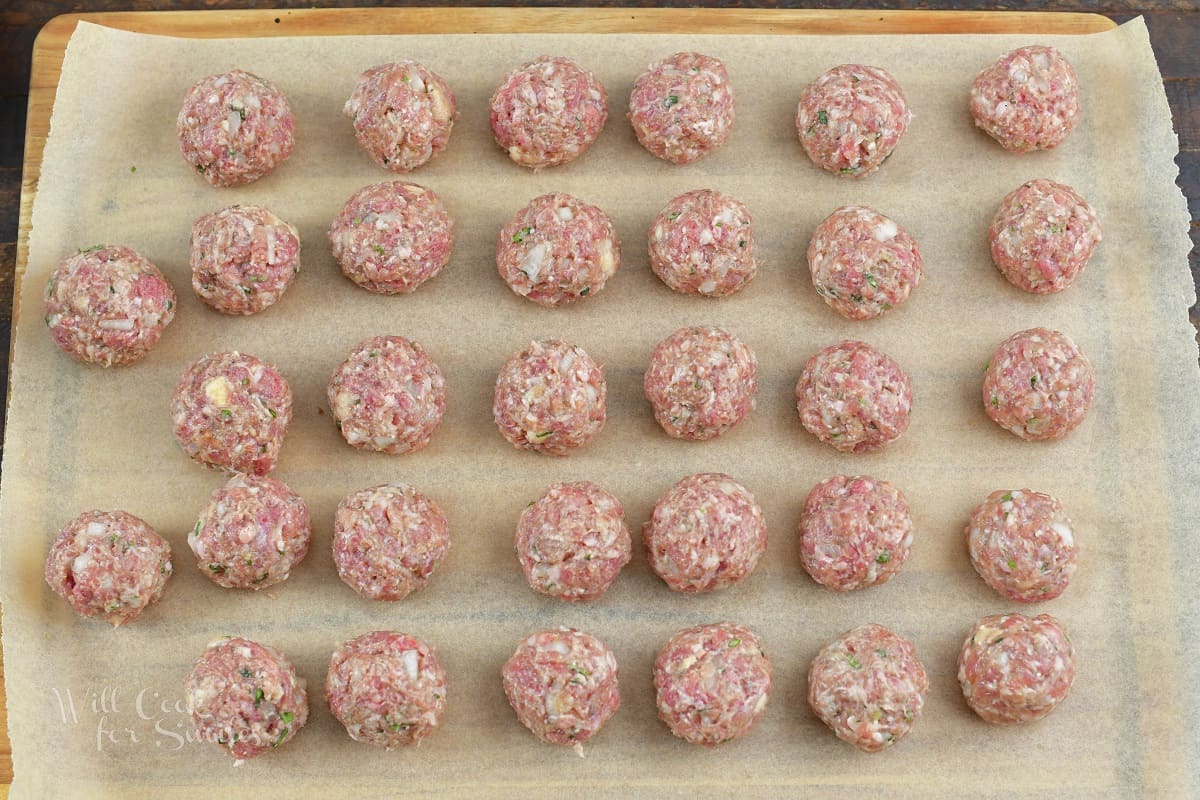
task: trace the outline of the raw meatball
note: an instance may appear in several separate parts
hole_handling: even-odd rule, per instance
[[[653,669],[659,717],[668,725],[674,735],[692,743],[711,747],[739,738],[749,732],[765,712],[772,681],[772,667],[757,636],[749,628],[728,622],[691,627],[675,634],[658,653]]]
[[[814,713],[840,738],[866,752],[880,752],[908,735],[921,713],[928,687],[928,678],[912,643],[878,624],[865,624],[854,629],[824,647],[811,664],[808,676],[808,699]]]
[[[169,544],[140,518],[123,511],[87,511],[70,521],[59,531],[50,548],[44,569],[45,582],[81,616],[107,621],[114,626],[135,621],[144,610],[160,598],[173,569]]]
[[[997,724],[1022,723],[1042,718],[1055,709],[1069,693],[1075,677],[1075,659],[1072,644],[1062,624],[1052,616],[1044,614],[1033,618],[1018,614],[996,614],[979,619],[964,643],[958,661],[958,676],[967,704],[985,721]]]
[[[44,320],[56,345],[69,356],[79,361],[107,367],[125,365],[141,359],[152,348],[174,316],[175,292],[157,267],[131,248],[118,245],[97,245],[65,258],[53,271],[44,291]]]
[[[493,407],[494,419],[502,434],[514,447],[551,455],[567,455],[570,451],[587,443],[603,428],[606,418],[607,387],[603,369],[580,347],[558,340],[539,340],[508,359],[502,367],[496,382]]]
[[[1044,179],[1038,179],[1026,183],[1006,196],[1000,204],[989,230],[992,258],[997,268],[1011,284],[1026,291],[1041,294],[1061,291],[1071,285],[1085,267],[1102,235],[1094,209],[1071,187]]]
[[[352,195],[333,222],[329,234],[333,254],[346,277],[368,291],[380,294],[410,293],[440,272],[450,260],[453,241],[453,222],[439,198],[433,191],[413,183],[394,181],[367,186]]]
[[[845,176],[861,177],[876,171],[892,153],[913,119],[904,94],[894,77],[882,68],[852,64],[834,67],[809,84],[802,93],[796,117],[796,126],[802,145],[812,161],[825,170]]]
[[[292,392],[286,380],[274,367],[250,355],[232,351],[207,355],[193,362],[185,371],[172,396],[171,411],[175,438],[186,454],[199,464],[264,476],[274,468],[292,415]]]
[[[605,87],[591,74],[570,58],[543,56],[510,72],[491,98],[489,107],[490,125],[496,142],[516,164],[536,169],[564,164],[583,154],[601,133],[607,119],[607,96]]]
[[[216,490],[188,537],[188,543],[196,558],[198,567],[210,580],[223,587],[260,590],[284,581],[307,554],[311,536],[308,508],[304,501],[282,482],[266,477],[235,475],[222,487]]]
[[[435,731],[441,725],[446,703],[446,676],[432,648],[416,637],[389,631],[374,631],[344,642],[332,654],[325,684],[325,694],[330,710],[354,740],[390,749],[417,744]]]
[[[864,476],[833,476],[819,483],[810,491],[803,508],[800,521],[800,556],[803,567],[814,580],[831,590],[842,592],[887,582],[897,573],[909,554],[913,536],[913,524],[906,498],[895,486],[888,482]]]
[[[625,523],[623,507],[615,496],[592,482],[583,481],[572,483],[554,483],[522,512],[516,529],[515,544],[517,555],[530,587],[536,592],[568,601],[584,601],[598,598],[604,594],[631,557],[631,536]]]
[[[358,491],[342,499],[334,515],[333,558],[339,577],[365,599],[391,601],[400,600],[425,586],[450,548],[448,522],[442,509],[429,497],[404,483],[392,483]]]
[[[844,317],[854,320],[874,319],[904,302],[923,278],[923,261],[915,239],[893,220],[869,208],[858,206],[845,206],[836,210],[817,227],[808,245],[807,258],[812,280],[817,292],[831,308]]]
[[[648,235],[651,269],[666,285],[676,292],[714,297],[730,295],[741,289],[755,277],[759,265],[752,217],[747,207],[737,199],[713,190],[694,190],[674,198],[655,218]]]
[[[395,172],[407,172],[422,166],[445,148],[458,115],[455,95],[440,76],[415,61],[405,60],[378,66],[364,72],[343,109],[344,114],[352,118],[356,137],[360,145],[377,164]]]
[[[860,341],[847,340],[823,349],[807,361],[796,387],[797,408],[803,426],[820,440],[843,452],[865,452],[879,449],[901,436],[908,427],[912,401],[911,381],[896,362],[887,355]]]
[[[237,760],[254,758],[289,741],[307,723],[308,705],[305,679],[298,677],[292,662],[277,649],[242,638],[228,638],[211,643],[194,666],[184,684],[185,702],[199,739],[221,745]]]
[[[442,372],[420,345],[401,336],[380,336],[361,341],[331,376],[327,391],[328,401],[338,428],[348,443],[357,448],[392,454],[412,453],[424,449],[441,422],[445,407],[445,382]]]
[[[1051,47],[1034,46],[1021,48],[1007,53],[978,75],[971,87],[969,105],[976,124],[1009,151],[1022,152],[1054,148],[1063,142],[1075,126],[1080,107],[1076,74],[1062,53]]]
[[[590,634],[566,627],[534,633],[524,639],[502,669],[504,691],[519,720],[539,738],[548,743],[572,746],[582,755],[582,744],[591,738],[617,710],[620,704],[617,663],[614,655],[604,642]]]
[[[975,569],[988,585],[1006,597],[1019,602],[1034,602],[1055,599],[1066,589],[1077,567],[1078,549],[1072,523],[1059,501],[1050,495],[1026,489],[994,491],[973,512],[965,530],[970,557]]]
[[[192,85],[186,94],[177,121],[177,131],[183,158],[213,186],[225,187],[251,183],[268,174],[291,155],[294,146],[295,120],[287,100],[273,84],[241,69],[204,78]]]
[[[620,266],[621,256],[620,242],[610,219],[601,209],[564,193],[552,193],[537,197],[515,215],[499,233],[496,254],[497,267],[501,277],[515,293],[544,306],[553,307],[571,303],[599,292]]]
[[[718,59],[693,52],[680,52],[654,63],[635,80],[630,99],[629,119],[639,142],[655,157],[677,164],[694,162],[722,145],[730,134],[735,118],[734,93],[724,64]]]
[[[715,326],[698,326],[679,329],[655,346],[644,378],[643,389],[660,426],[672,437],[693,440],[707,440],[720,436],[741,422],[754,409],[757,390],[757,360],[751,348],[735,336]]]
[[[689,593],[707,592],[722,589],[740,582],[752,573],[767,544],[767,531],[761,508],[749,490],[727,475],[719,473],[701,473],[682,478],[657,500],[650,519],[644,524],[643,535],[651,568],[673,591]]]
[[[1095,384],[1093,368],[1081,351],[1065,334],[1043,328],[1034,328],[1013,335],[1000,344],[989,362],[983,383],[983,403],[988,416],[1003,428],[1025,440],[1045,440],[1062,438],[1076,428],[1088,414],[1094,394]]]
[[[235,206],[201,216],[192,226],[190,262],[193,288],[203,302],[221,313],[248,315],[261,311],[278,301],[300,269],[300,241],[297,229],[261,206]]]

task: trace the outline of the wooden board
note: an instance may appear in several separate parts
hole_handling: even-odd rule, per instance
[[[19,298],[27,260],[31,213],[66,45],[80,20],[131,31],[196,38],[434,33],[577,32],[608,33],[744,33],[790,35],[988,33],[1082,34],[1103,32],[1116,26],[1109,18],[1092,14],[1064,13],[654,9],[320,9],[285,11],[118,12],[59,16],[46,25],[34,42],[19,221],[14,297]],[[4,683],[0,675],[0,798],[6,797],[12,778],[11,751],[4,708]],[[14,327],[20,308],[13,306]]]

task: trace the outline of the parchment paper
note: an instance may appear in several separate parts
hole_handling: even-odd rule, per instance
[[[1197,352],[1190,325],[1185,202],[1173,183],[1177,143],[1144,26],[1139,19],[1113,32],[1085,37],[432,36],[186,41],[80,26],[68,49],[34,213],[29,270],[22,288],[3,476],[3,639],[17,797],[260,797],[445,794],[477,797],[842,795],[856,790],[896,796],[1197,796],[1197,689]],[[518,512],[552,480],[594,479],[618,494],[635,535],[657,496],[685,473],[726,470],[756,492],[769,522],[770,548],[744,585],[705,597],[676,596],[650,573],[641,549],[603,601],[576,607],[536,596],[526,587],[511,547]],[[285,584],[260,594],[218,589],[198,572],[185,535],[222,476],[191,464],[172,443],[167,398],[186,363],[208,351],[239,348],[276,363],[294,387],[295,417],[276,473],[310,502],[315,530],[310,556]],[[1078,526],[1082,565],[1064,597],[1023,611],[1054,613],[1066,623],[1078,650],[1079,678],[1066,704],[1041,723],[1003,729],[984,724],[964,706],[954,671],[958,647],[978,616],[1013,608],[973,574],[961,530],[972,507],[1000,487],[1044,489],[1060,497]],[[340,109],[362,69],[404,56],[422,60],[452,84],[462,112],[447,152],[412,177],[438,191],[458,223],[453,263],[411,297],[374,297],[342,278],[329,253],[326,228],[346,198],[364,184],[392,178],[361,154]],[[159,265],[179,292],[178,318],[144,363],[111,371],[76,366],[54,349],[41,321],[40,294],[51,267],[68,252],[102,242],[127,242]],[[712,751],[683,744],[657,720],[649,668],[658,649],[677,628],[720,619],[737,619],[761,633],[776,672],[768,713],[748,738]],[[217,747],[194,743],[180,701],[183,676],[211,638],[239,633],[283,648],[310,684],[311,722],[287,747],[236,768]],[[414,633],[436,646],[451,681],[445,728],[417,749],[388,753],[352,742],[326,709],[321,689],[331,649],[343,639],[380,627]],[[932,681],[925,712],[912,735],[884,755],[866,756],[839,741],[807,710],[804,676],[817,649],[848,628],[875,620],[914,640]],[[420,340],[447,373],[446,419],[427,450],[405,458],[363,454],[345,445],[324,409],[327,376],[358,340],[389,332]],[[89,507],[129,509],[170,539],[177,569],[162,602],[119,631],[75,616],[41,579],[47,544],[63,522]],[[329,554],[333,509],[343,494],[396,478],[414,483],[445,506],[454,547],[427,590],[394,605],[363,602],[337,579]],[[909,496],[917,527],[911,558],[890,584],[838,597],[811,582],[798,563],[795,527],[805,494],[822,477],[865,472],[896,482]],[[620,660],[623,707],[580,757],[531,737],[507,707],[497,672],[526,632],[565,623],[605,638]],[[236,66],[267,76],[289,96],[298,119],[298,151],[277,173],[244,189],[210,189],[179,158],[173,123],[185,88],[199,77]],[[605,291],[574,307],[547,311],[511,294],[494,272],[495,231],[530,197],[565,189],[609,211],[624,243],[625,262]],[[491,423],[492,386],[501,361],[538,335],[577,341],[608,368],[610,421],[600,437],[567,460],[514,452]],[[596,146],[576,164],[535,174],[512,165],[490,139],[485,102],[509,66],[543,53],[566,53],[592,68],[609,89],[610,122]],[[652,346],[681,325],[720,323],[749,342],[761,360],[758,408],[741,427],[709,444],[672,441],[656,426],[640,387]],[[794,410],[793,383],[810,354],[845,337],[863,338],[893,355],[912,377],[916,399],[909,433],[880,455],[840,455],[803,432]],[[882,65],[898,76],[916,116],[908,134],[881,173],[856,183],[819,172],[803,155],[791,123],[801,87],[829,66],[853,61]],[[906,305],[877,322],[848,323],[815,295],[801,260],[812,229],[835,207],[853,201],[889,213],[916,236],[926,258],[927,279]],[[1094,411],[1079,431],[1060,443],[1024,443],[987,421],[978,395],[984,364],[1001,338],[1036,324],[1066,330],[1094,361],[1098,385]],[[187,234],[195,216],[234,202],[264,203],[301,229],[304,270],[278,306],[249,319],[211,313],[189,290]],[[1106,238],[1076,287],[1055,297],[1031,297],[1009,286],[989,263],[985,230],[1002,195],[1041,175],[1072,184],[1097,207]],[[766,266],[745,292],[719,302],[673,295],[648,271],[645,236],[651,217],[675,194],[704,186],[741,196],[754,214]],[[624,117],[631,81],[653,59],[683,48],[724,58],[737,91],[738,119],[729,143],[714,156],[684,169],[659,162],[639,148]],[[974,130],[965,106],[969,80],[1002,51],[1037,41],[1061,47],[1079,72],[1084,117],[1058,152],[1014,157]]]

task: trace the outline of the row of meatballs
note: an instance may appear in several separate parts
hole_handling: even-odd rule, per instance
[[[271,83],[242,69],[203,78],[187,91],[176,123],[183,158],[214,187],[248,184],[268,174],[291,155],[295,145],[296,122],[286,97]],[[489,119],[495,142],[517,164],[535,169],[563,165],[582,155],[598,137],[607,121],[607,91],[594,75],[569,58],[544,55],[511,71],[489,100]],[[913,119],[906,97],[894,77],[882,67],[845,63],[829,70],[804,87],[795,116],[796,131],[807,155],[818,166],[837,175],[859,177],[875,172],[895,149]],[[719,59],[695,52],[679,52],[654,63],[634,81],[627,114],[639,142],[654,156],[675,164],[693,163],[725,143],[735,121],[735,94],[725,66]],[[422,166],[447,147],[458,112],[455,95],[443,78],[423,65],[408,59],[364,71],[344,108],[360,145],[379,166],[405,173]],[[1056,148],[1074,128],[1079,112],[1078,82],[1071,64],[1053,47],[1031,46],[1008,52],[977,76],[969,91],[969,108],[976,124],[1012,153]]]
[[[724,621],[680,630],[659,651],[652,669],[658,715],[674,735],[692,744],[713,747],[745,736],[766,712],[774,673],[759,637],[746,626]],[[376,630],[344,642],[332,654],[324,687],[326,704],[353,740],[389,749],[417,744],[441,726],[447,699],[447,679],[432,647],[412,635]],[[820,650],[806,675],[809,707],[838,737],[865,752],[881,752],[909,734],[921,714],[930,683],[912,642],[875,623],[853,628]],[[238,760],[260,756],[292,739],[308,720],[307,684],[284,654],[273,648],[240,637],[210,643],[185,680],[185,702],[199,739],[220,745]],[[572,747],[578,752],[616,712],[621,704],[617,658],[604,641],[584,631],[562,627],[534,633],[522,640],[500,671],[505,694],[519,721],[543,742]],[[958,677],[966,703],[981,719],[994,724],[1024,723],[1045,717],[1066,698],[1075,678],[1074,650],[1062,623],[1050,615],[993,614],[978,620],[969,633],[958,656]]]

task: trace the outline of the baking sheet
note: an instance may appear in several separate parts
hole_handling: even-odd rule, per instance
[[[68,47],[34,211],[29,268],[21,292],[0,511],[5,666],[17,797],[331,795],[382,788],[388,795],[557,796],[585,789],[589,795],[776,796],[786,791],[845,792],[856,786],[892,796],[1195,796],[1200,790],[1196,758],[1197,602],[1197,351],[1185,310],[1192,302],[1185,203],[1174,183],[1176,140],[1143,23],[1092,36],[793,37],[637,35],[421,36],[199,41],[138,35],[81,24]],[[182,457],[171,438],[167,398],[186,363],[207,351],[240,348],[278,364],[296,393],[295,418],[276,472],[311,504],[315,538],[308,559],[285,584],[255,595],[216,588],[194,567],[185,534],[221,478]],[[754,490],[769,521],[770,548],[744,585],[700,598],[674,595],[652,575],[640,550],[603,601],[574,607],[532,594],[511,551],[518,512],[552,480],[593,479],[618,494],[635,536],[658,494],[685,473],[725,470]],[[964,706],[954,673],[958,645],[978,616],[1013,608],[973,575],[960,534],[970,508],[998,487],[1030,487],[1057,494],[1077,522],[1082,566],[1064,597],[1032,608],[1060,616],[1073,636],[1081,668],[1071,698],[1047,721],[1008,730],[985,725]],[[362,185],[392,178],[360,153],[340,108],[362,69],[404,56],[421,60],[450,81],[462,110],[447,152],[412,177],[441,194],[457,223],[454,257],[446,272],[409,297],[372,297],[342,278],[329,253],[325,230],[345,199]],[[160,266],[179,292],[178,317],[147,360],[107,372],[73,365],[54,349],[40,320],[40,289],[62,255],[102,241],[129,243]],[[747,738],[710,752],[675,740],[656,718],[649,670],[656,651],[677,628],[726,618],[749,624],[763,636],[776,676],[767,716]],[[241,634],[282,648],[310,683],[311,722],[287,747],[235,768],[218,748],[193,742],[180,702],[183,677],[210,638]],[[321,688],[329,654],[340,640],[380,627],[414,633],[436,646],[451,681],[445,728],[417,749],[387,753],[351,741],[325,708]],[[806,707],[804,675],[817,649],[844,630],[874,620],[914,640],[932,681],[925,711],[913,734],[886,754],[868,757],[835,739]],[[172,542],[177,570],[161,603],[121,630],[77,618],[43,583],[40,569],[52,534],[80,510],[121,507],[143,517]],[[405,458],[359,453],[344,444],[323,407],[327,376],[358,340],[381,333],[408,335],[424,344],[447,375],[446,419],[427,450]],[[454,547],[427,590],[396,604],[367,604],[337,580],[329,552],[333,511],[341,495],[388,480],[407,480],[436,498],[448,512]],[[798,510],[813,483],[839,471],[891,479],[909,496],[918,533],[902,573],[885,586],[837,597],[807,579],[795,554]],[[566,623],[605,638],[621,663],[623,707],[580,757],[533,739],[504,701],[498,669],[526,632]],[[192,174],[177,153],[173,122],[185,88],[198,77],[238,66],[270,78],[288,95],[298,118],[298,151],[277,173],[248,187],[217,191]],[[531,196],[564,189],[609,211],[624,243],[624,266],[603,292],[572,308],[545,310],[511,294],[494,272],[495,231]],[[609,424],[593,444],[564,460],[513,451],[491,423],[491,389],[501,361],[536,336],[560,336],[582,345],[608,369]],[[513,166],[490,140],[485,103],[507,68],[544,52],[574,56],[609,87],[610,123],[593,150],[572,165],[535,174]],[[713,443],[677,442],[660,432],[641,394],[641,374],[655,343],[682,324],[722,324],[752,345],[761,363],[758,408],[740,427]],[[907,435],[879,455],[840,455],[804,433],[795,414],[791,390],[804,361],[822,345],[859,337],[891,353],[914,380],[914,416]],[[1037,324],[1067,331],[1094,361],[1099,389],[1089,421],[1062,443],[1022,443],[986,420],[978,395],[983,366],[1001,338]],[[857,183],[821,173],[804,158],[791,122],[801,87],[832,64],[857,61],[885,66],[897,76],[917,117],[882,172]],[[842,321],[818,299],[801,265],[809,234],[826,214],[842,203],[868,204],[894,217],[920,241],[927,279],[903,307],[872,323]],[[265,204],[301,229],[303,272],[278,306],[249,319],[209,312],[188,289],[187,238],[194,217],[233,202]],[[985,232],[999,198],[1025,180],[1045,176],[1074,185],[1098,209],[1106,239],[1076,287],[1056,297],[1030,297],[1009,286],[990,265]],[[754,213],[765,266],[745,292],[718,302],[672,295],[648,270],[644,231],[672,195],[703,186],[740,196]],[[726,147],[683,169],[658,162],[639,148],[623,116],[632,80],[654,58],[686,47],[725,59],[738,95],[738,122]],[[969,80],[1002,51],[1035,41],[1060,47],[1079,71],[1084,117],[1069,141],[1055,153],[1010,156],[974,130],[964,105]]]

